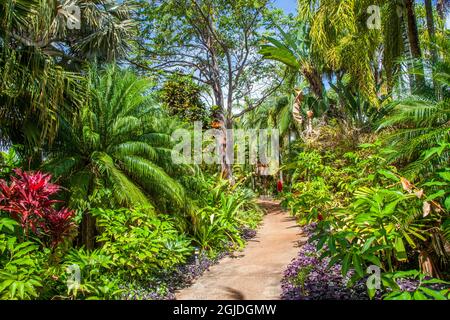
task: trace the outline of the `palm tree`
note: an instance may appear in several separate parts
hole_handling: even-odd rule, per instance
[[[303,24],[295,27],[291,32],[286,32],[278,27],[281,39],[270,37],[265,38],[266,43],[261,46],[260,53],[267,59],[278,61],[284,64],[295,75],[301,75],[307,80],[311,91],[319,100],[323,97],[324,86],[323,86],[321,70],[320,66],[315,62],[311,53],[310,43],[308,39],[308,26]]]
[[[61,128],[55,142],[51,147],[44,169],[54,174],[70,191],[69,206],[82,211],[86,211],[86,199],[97,200],[92,197],[102,196],[102,189],[111,190],[111,196],[107,198],[111,207],[129,207],[142,206],[151,209],[154,202],[163,203],[166,199],[175,207],[182,208],[184,204],[184,191],[181,185],[168,174],[182,170],[172,165],[170,148],[171,144],[170,131],[174,124],[169,120],[156,117],[154,104],[148,93],[152,84],[146,79],[141,79],[130,72],[120,71],[117,67],[109,66],[104,72],[92,69],[89,75],[90,89],[88,93],[88,100],[73,117],[60,119]],[[91,224],[83,234],[85,238],[84,243],[89,247],[93,246],[91,236],[93,225],[86,213],[87,224]]]
[[[310,24],[309,38],[311,42],[310,49],[315,61],[321,63],[325,69],[335,73],[339,76],[344,73],[349,77],[351,85],[356,89],[358,89],[375,104],[377,104],[375,89],[376,85],[374,71],[377,65],[373,60],[381,43],[381,31],[375,28],[369,30],[366,23],[369,16],[366,11],[371,5],[380,4],[385,1],[361,0],[344,0],[340,1],[330,0],[298,0],[299,19],[306,21]]]
[[[425,86],[425,79],[422,73],[423,69],[422,58],[422,52],[420,44],[418,27],[416,15],[415,10],[415,0],[405,0],[406,22],[407,22],[408,38],[410,47],[410,51],[412,56],[416,61],[419,72],[415,72],[415,86],[420,89],[423,89]]]
[[[33,31],[42,26],[38,20],[44,19],[43,14],[44,2],[36,0],[24,1],[0,0],[0,75],[2,80],[0,84],[0,140],[4,143],[10,142],[36,146],[42,137],[54,137],[56,130],[56,118],[59,110],[71,104],[65,101],[75,101],[75,93],[80,91],[80,78],[73,73],[65,70],[53,60],[49,56],[39,44],[34,45],[34,40],[38,41],[39,36]]]
[[[439,95],[432,97],[433,91],[426,95],[411,97],[395,102],[391,113],[381,122],[380,129],[390,128],[395,130],[387,134],[384,139],[385,143],[392,149],[388,156],[392,162],[399,162],[408,164],[405,168],[405,174],[412,176],[431,173],[448,165],[450,158],[450,60],[447,49],[439,48],[444,55],[443,61],[436,64],[433,71],[433,79],[438,87]],[[447,38],[447,47],[450,43]]]
[[[78,73],[87,59],[95,59],[100,62],[117,60],[125,56],[130,49],[130,41],[133,37],[134,27],[130,19],[130,8],[127,1],[116,2],[101,0],[90,1],[74,0],[0,0],[0,142],[21,144],[25,145],[28,152],[36,154],[42,142],[52,140],[56,135],[58,123],[58,116],[61,112],[70,111],[82,103],[83,79]],[[82,20],[79,29],[72,29],[68,23],[65,8],[68,4],[80,7]]]

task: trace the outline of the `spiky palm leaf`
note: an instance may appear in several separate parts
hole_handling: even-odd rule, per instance
[[[391,161],[400,161],[409,163],[405,170],[411,176],[433,172],[440,168],[447,166],[450,160],[450,148],[445,148],[446,144],[450,143],[450,82],[449,67],[450,65],[448,57],[444,57],[443,61],[435,66],[434,75],[434,81],[441,89],[438,97],[411,97],[395,102],[393,109],[389,116],[384,119],[380,126],[380,129],[392,128],[397,129],[385,137],[386,144],[391,146],[392,150],[389,155]],[[432,156],[428,156],[429,151],[440,146],[444,146],[441,151],[432,153]]]
[[[111,189],[115,205],[131,207],[140,205],[145,206],[151,205],[151,199],[168,199],[174,206],[183,207],[185,199],[183,187],[163,168],[170,166],[171,160],[169,150],[171,146],[170,132],[159,130],[159,127],[171,123],[163,118],[156,120],[153,115],[154,104],[148,94],[151,84],[147,79],[139,79],[133,73],[120,71],[112,65],[102,72],[93,69],[89,77],[90,81],[89,101],[75,114],[74,121],[61,118],[61,129],[53,149],[48,156],[48,161],[45,165],[45,169],[53,173],[58,178],[64,180],[71,191],[70,205],[79,208],[86,196],[92,196],[102,188]],[[174,173],[177,169],[172,165],[171,169]]]
[[[29,146],[31,150],[45,140],[52,140],[57,132],[58,114],[65,111],[70,111],[83,100],[83,78],[70,70],[79,69],[80,63],[87,59],[96,59],[100,61],[111,61],[122,58],[130,49],[130,41],[133,35],[134,27],[130,19],[130,8],[127,1],[114,2],[101,0],[90,1],[80,0],[0,0],[0,142],[7,143],[11,141]],[[81,11],[81,27],[78,31],[70,28],[64,6],[77,5]]]

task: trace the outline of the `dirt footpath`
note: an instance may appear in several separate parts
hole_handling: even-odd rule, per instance
[[[212,267],[207,271],[190,287],[179,291],[176,295],[177,300],[276,300],[280,298],[281,290],[281,281],[284,270],[297,254],[299,250],[298,245],[306,240],[293,218],[289,216],[289,213],[282,210],[277,202],[261,200],[260,204],[267,212],[256,238],[250,240],[243,252],[236,252],[233,257],[225,257],[219,264]]]

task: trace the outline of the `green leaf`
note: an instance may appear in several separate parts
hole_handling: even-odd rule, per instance
[[[402,231],[402,234],[405,238],[408,243],[412,248],[416,248],[416,245],[409,235],[404,231]]]
[[[361,260],[358,254],[353,254],[353,258],[352,259],[353,265],[357,273],[360,277],[363,277],[364,275],[363,267],[361,263]]]
[[[444,202],[444,207],[445,205],[446,210],[450,211],[450,196],[446,198]]]
[[[440,292],[433,290],[430,289],[425,287],[421,287],[418,289],[422,291],[426,294],[436,299],[437,300],[447,300],[447,297],[440,293]]]
[[[8,280],[4,280],[1,284],[0,282],[0,293],[12,284],[15,280],[11,279],[6,279]]]
[[[448,181],[450,181],[450,172],[441,172],[437,174],[445,180]]]
[[[20,299],[24,299],[25,289],[24,283],[23,282],[19,282],[18,287],[18,294],[20,298]]]
[[[446,284],[450,285],[450,282],[438,279],[432,278],[434,279],[424,280],[423,279],[422,284]]]
[[[427,296],[422,293],[418,290],[414,292],[413,296],[414,300],[428,300]]]
[[[393,274],[393,278],[395,279],[404,278],[410,278],[408,277],[417,278],[420,274],[420,272],[416,270],[410,270],[406,271],[398,271]]]
[[[402,261],[406,261],[407,259],[407,255],[406,251],[402,238],[398,237],[396,237],[394,247],[397,260]]]
[[[12,219],[8,218],[1,218],[0,221],[0,232],[4,226],[5,227],[12,232],[14,231],[15,226],[17,226],[19,225],[18,222]]]
[[[371,300],[372,300],[375,295],[377,290],[375,289],[367,289],[368,295]]]
[[[363,248],[362,246],[361,253],[362,253],[366,252],[370,247],[373,242],[376,238],[377,237],[372,237],[365,241]]]
[[[441,190],[433,194],[428,196],[426,199],[426,201],[430,201],[435,199],[438,198],[439,198],[445,195],[445,191],[443,190]]]
[[[410,293],[405,291],[405,292],[398,293],[396,292],[393,293],[388,295],[385,299],[388,300],[411,300],[411,298],[412,298]]]
[[[342,262],[342,275],[344,276],[348,273],[350,266],[350,257],[351,257],[350,253],[347,253],[344,258]]]
[[[448,184],[448,183],[436,181],[431,181],[433,182],[427,182],[422,185],[423,186],[429,186],[427,187],[436,186],[447,186]]]
[[[393,181],[397,182],[399,179],[395,174],[390,171],[386,170],[378,170],[378,173],[384,176],[389,179],[393,180]]]
[[[336,252],[336,248],[334,240],[331,236],[328,240],[328,245],[330,252],[334,254]]]
[[[382,275],[381,281],[382,279],[382,284],[386,287],[390,288],[395,291],[396,290],[400,290],[400,288],[398,284],[391,278],[385,275]]]
[[[400,200],[396,200],[392,202],[391,202],[385,206],[385,207],[382,211],[383,214],[386,215],[392,215],[394,212],[397,205]]]
[[[381,266],[381,262],[379,258],[377,256],[373,255],[363,255],[363,259],[364,259],[374,264],[375,265],[380,267]]]
[[[15,297],[17,289],[18,283],[19,282],[15,281],[10,285],[9,289],[10,297],[13,298]]]

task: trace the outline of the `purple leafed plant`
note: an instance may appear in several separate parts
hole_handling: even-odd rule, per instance
[[[353,286],[349,288],[347,284],[352,274],[343,277],[341,273],[341,265],[337,264],[328,269],[329,258],[319,259],[320,255],[317,251],[314,243],[308,243],[303,246],[300,251],[297,258],[295,258],[285,271],[282,283],[282,299],[287,300],[364,300],[368,298],[364,281],[359,281]],[[303,228],[304,233],[311,236],[316,226],[314,223]]]

